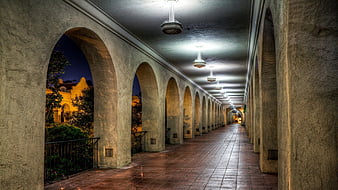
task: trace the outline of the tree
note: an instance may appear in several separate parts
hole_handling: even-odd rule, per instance
[[[82,96],[77,97],[73,99],[72,104],[78,108],[78,111],[72,113],[71,119],[70,119],[69,123],[76,126],[80,128],[90,136],[93,136],[93,126],[94,98],[94,91],[93,87],[89,87],[89,88],[82,91]]]
[[[50,90],[51,92],[47,94],[46,95],[46,104],[45,119],[47,124],[52,123],[54,123],[54,118],[53,113],[53,109],[61,107],[62,96],[59,91],[60,83],[59,85],[59,80],[64,73],[65,71],[65,67],[70,64],[64,55],[63,52],[57,51],[53,51],[50,60],[47,73],[47,77],[46,88]]]

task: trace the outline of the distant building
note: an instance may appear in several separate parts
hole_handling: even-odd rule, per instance
[[[132,131],[134,132],[138,132],[142,131],[142,105],[140,97],[136,96],[132,96]]]
[[[137,96],[132,96],[132,107],[138,106],[141,105],[141,102],[139,97]]]
[[[77,107],[73,106],[72,101],[75,98],[83,95],[82,91],[89,88],[85,78],[83,76],[78,83],[66,83],[61,79],[59,79],[60,89],[60,94],[61,94],[63,98],[61,103],[61,107],[59,108],[54,109],[54,122],[59,123],[67,122],[72,113],[73,112],[78,111]],[[51,93],[51,89],[46,89],[46,94]]]

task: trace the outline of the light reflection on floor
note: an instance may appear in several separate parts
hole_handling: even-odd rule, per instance
[[[79,190],[181,190],[219,190],[223,189],[244,190],[277,190],[277,175],[265,174],[261,173],[258,166],[259,158],[259,154],[253,153],[252,146],[249,142],[244,128],[237,124],[218,129],[202,136],[192,139],[185,139],[184,145],[168,145],[167,150],[159,153],[140,153],[133,156],[133,162],[130,166],[119,169],[109,169],[97,170],[85,172],[66,180],[51,185],[45,186],[47,190]]]

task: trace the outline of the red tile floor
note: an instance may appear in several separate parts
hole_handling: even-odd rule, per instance
[[[58,190],[62,189],[67,190],[221,190],[225,189],[238,190],[277,190],[277,175],[265,174],[260,172],[259,167],[259,154],[253,153],[252,144],[250,144],[244,128],[238,124],[234,124],[213,131],[202,136],[199,136],[194,139],[185,139],[184,144],[180,145],[167,145],[167,150],[159,153],[140,153],[133,156],[131,164],[127,167],[119,169],[94,170],[85,172],[63,181],[46,186],[45,189],[50,190]]]

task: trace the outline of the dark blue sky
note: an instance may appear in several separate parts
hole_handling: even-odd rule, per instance
[[[132,95],[135,96],[139,96],[140,98],[141,94],[140,91],[140,87],[138,79],[136,75],[135,75],[133,83],[133,90]]]
[[[65,68],[65,74],[61,77],[64,81],[69,80],[75,80],[77,83],[81,77],[85,77],[87,80],[91,80],[92,82],[92,77],[88,63],[84,55],[81,50],[70,38],[65,35],[63,35],[58,42],[54,49],[58,51],[62,51],[67,59],[71,64]]]

